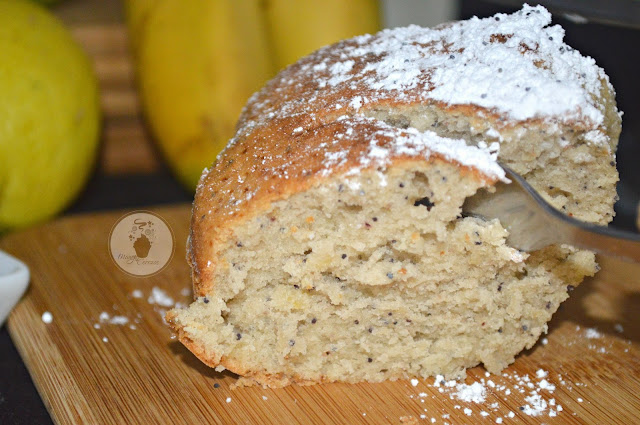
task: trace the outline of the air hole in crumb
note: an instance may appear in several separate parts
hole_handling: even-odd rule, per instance
[[[427,211],[430,211],[433,206],[435,206],[435,204],[433,202],[432,203],[428,197],[424,197],[424,198],[419,199],[414,202],[414,206],[423,206],[427,208]]]
[[[410,126],[410,122],[408,118],[406,117],[401,116],[398,116],[394,117],[389,117],[384,120],[388,125],[399,128],[404,129],[408,128]]]

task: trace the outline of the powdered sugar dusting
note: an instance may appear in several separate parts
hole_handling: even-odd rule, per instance
[[[602,335],[597,329],[593,328],[587,328],[585,332],[585,334],[586,338],[591,339],[595,339],[602,338]]]
[[[591,58],[584,57],[563,42],[564,32],[560,26],[551,26],[551,15],[543,6],[525,7],[511,15],[501,14],[485,19],[475,18],[430,29],[414,26],[385,30],[373,35],[360,36],[320,49],[284,70],[250,99],[239,120],[237,133],[218,157],[213,169],[201,179],[196,196],[206,198],[207,208],[196,212],[205,217],[235,216],[245,211],[245,204],[263,199],[273,200],[282,193],[281,181],[302,182],[307,186],[339,172],[349,177],[365,169],[391,166],[397,157],[428,158],[436,154],[452,162],[476,169],[490,180],[505,178],[496,161],[499,143],[488,146],[476,141],[451,140],[432,133],[389,126],[379,118],[365,118],[369,116],[384,117],[384,110],[410,106],[464,108],[463,114],[472,116],[489,126],[478,130],[493,140],[501,141],[504,127],[524,120],[539,119],[552,129],[558,129],[561,124],[570,124],[581,132],[586,143],[609,145],[603,129],[602,83],[608,84],[607,77]]]
[[[345,118],[344,120],[356,124],[369,122],[376,125],[380,128],[371,136],[367,150],[358,158],[359,166],[352,170],[347,174],[354,174],[363,168],[367,168],[373,165],[384,166],[388,164],[392,157],[405,155],[412,157],[421,157],[428,158],[435,153],[440,155],[449,160],[457,162],[464,166],[474,167],[490,177],[501,179],[506,179],[504,171],[497,162],[497,152],[494,146],[488,147],[484,144],[477,147],[467,145],[463,139],[451,139],[438,136],[435,132],[428,131],[423,132],[410,128],[401,130],[371,118],[359,117]],[[331,153],[327,151],[324,174],[329,174],[336,163],[347,156],[344,152]],[[388,140],[394,140],[390,144]]]
[[[603,122],[603,115],[592,99],[592,94],[599,94],[601,79],[607,81],[607,77],[592,58],[583,56],[563,42],[564,30],[558,25],[550,26],[551,14],[542,6],[533,7],[526,5],[515,14],[500,14],[484,19],[474,18],[434,29],[427,29],[415,26],[385,30],[374,36],[363,36],[355,39],[358,43],[355,47],[345,49],[345,61],[332,64],[328,85],[334,86],[364,77],[365,84],[376,91],[393,92],[401,98],[409,91],[419,89],[421,99],[441,101],[453,105],[474,104],[502,114],[513,119],[522,120],[560,115],[563,119],[588,121],[596,126]],[[380,57],[379,61],[368,62],[359,73],[352,72],[354,59],[371,56]]]

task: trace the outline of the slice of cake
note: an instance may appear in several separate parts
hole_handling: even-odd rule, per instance
[[[441,374],[451,377],[463,377],[465,369],[482,363],[490,372],[500,372],[522,350],[533,345],[570,289],[598,270],[593,253],[558,245],[528,254],[506,245],[507,232],[499,222],[460,216],[464,199],[504,178],[498,159],[525,177],[556,208],[579,219],[605,225],[612,219],[616,180],[615,153],[621,119],[615,105],[613,89],[602,69],[563,42],[563,31],[543,7],[525,7],[518,13],[452,23],[431,30],[413,26],[353,38],[321,49],[281,72],[250,100],[239,120],[237,134],[201,179],[194,202],[188,253],[196,299],[188,309],[170,311],[166,317],[182,342],[207,365],[239,373],[249,381],[275,387],[295,383],[378,381]]]

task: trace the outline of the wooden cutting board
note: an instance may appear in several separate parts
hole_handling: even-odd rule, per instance
[[[110,229],[124,212],[76,216],[8,236],[0,241],[0,247],[29,264],[32,274],[31,287],[8,321],[10,332],[51,415],[58,424],[84,423],[89,424],[336,424],[364,423],[379,424],[409,423],[464,424],[632,424],[640,423],[640,287],[637,270],[607,262],[598,276],[579,286],[553,319],[546,340],[520,355],[503,376],[486,376],[481,366],[470,370],[466,383],[485,389],[484,401],[476,403],[459,400],[464,388],[434,386],[434,379],[353,385],[332,384],[271,390],[255,387],[230,390],[237,377],[229,373],[217,373],[205,366],[172,337],[161,316],[165,307],[149,301],[153,288],[159,289],[178,302],[189,301],[189,271],[183,256],[188,226],[189,206],[151,209],[165,219],[173,229],[177,244],[176,252],[168,267],[154,277],[133,277],[121,272],[110,259],[107,244]],[[128,317],[128,324],[117,324],[99,320],[101,313]],[[44,311],[52,312],[53,321],[47,324],[41,318]]]

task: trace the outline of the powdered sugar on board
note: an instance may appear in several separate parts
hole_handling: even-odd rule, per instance
[[[413,380],[405,387],[410,390],[408,397],[425,413],[414,417],[414,423],[433,423],[449,425],[460,423],[531,423],[540,424],[567,423],[567,416],[577,423],[583,423],[581,404],[588,409],[594,400],[587,395],[599,390],[589,374],[577,379],[574,361],[567,364],[557,363],[557,350],[583,352],[590,348],[594,340],[608,340],[608,346],[619,352],[622,347],[631,346],[631,341],[620,338],[620,333],[624,332],[624,326],[614,322],[606,332],[595,328],[567,325],[565,334],[559,338],[551,336],[552,342],[540,343],[537,349],[542,360],[549,355],[549,363],[523,372],[523,367],[509,367],[500,374],[481,373],[481,368],[470,369],[466,381],[448,380],[439,375],[434,378],[420,379],[416,386]],[[598,350],[596,355],[606,361],[613,361],[608,352]],[[430,400],[438,401],[436,410]]]
[[[441,375],[436,376],[433,380],[429,379],[419,383],[421,388],[428,387],[430,393],[423,391],[417,394],[411,394],[409,397],[422,403],[428,398],[440,398],[445,394],[454,404],[452,409],[446,409],[436,417],[432,417],[431,423],[448,423],[453,411],[459,411],[476,423],[481,422],[509,423],[512,418],[537,417],[554,418],[565,408],[556,401],[554,394],[557,385],[567,385],[562,376],[558,373],[551,384],[549,371],[539,369],[533,374],[520,375],[514,372],[506,372],[499,375],[486,374],[470,384],[453,380],[447,380]],[[505,406],[519,403],[515,412]],[[434,388],[441,395],[433,395]]]
[[[128,294],[129,299],[148,303],[158,315],[152,319],[159,317],[165,326],[166,324],[164,317],[168,309],[173,307],[178,308],[183,308],[191,298],[191,288],[182,288],[179,295],[184,300],[178,301],[165,290],[159,287],[155,286],[146,292],[140,289],[135,289]],[[118,305],[114,304],[109,311],[102,311],[97,315],[97,319],[93,324],[93,328],[97,331],[105,331],[109,328],[126,328],[130,330],[136,330],[141,324],[150,319],[149,317],[145,317],[140,311],[130,314],[121,311],[122,307]],[[107,342],[109,338],[102,336],[103,342]]]

